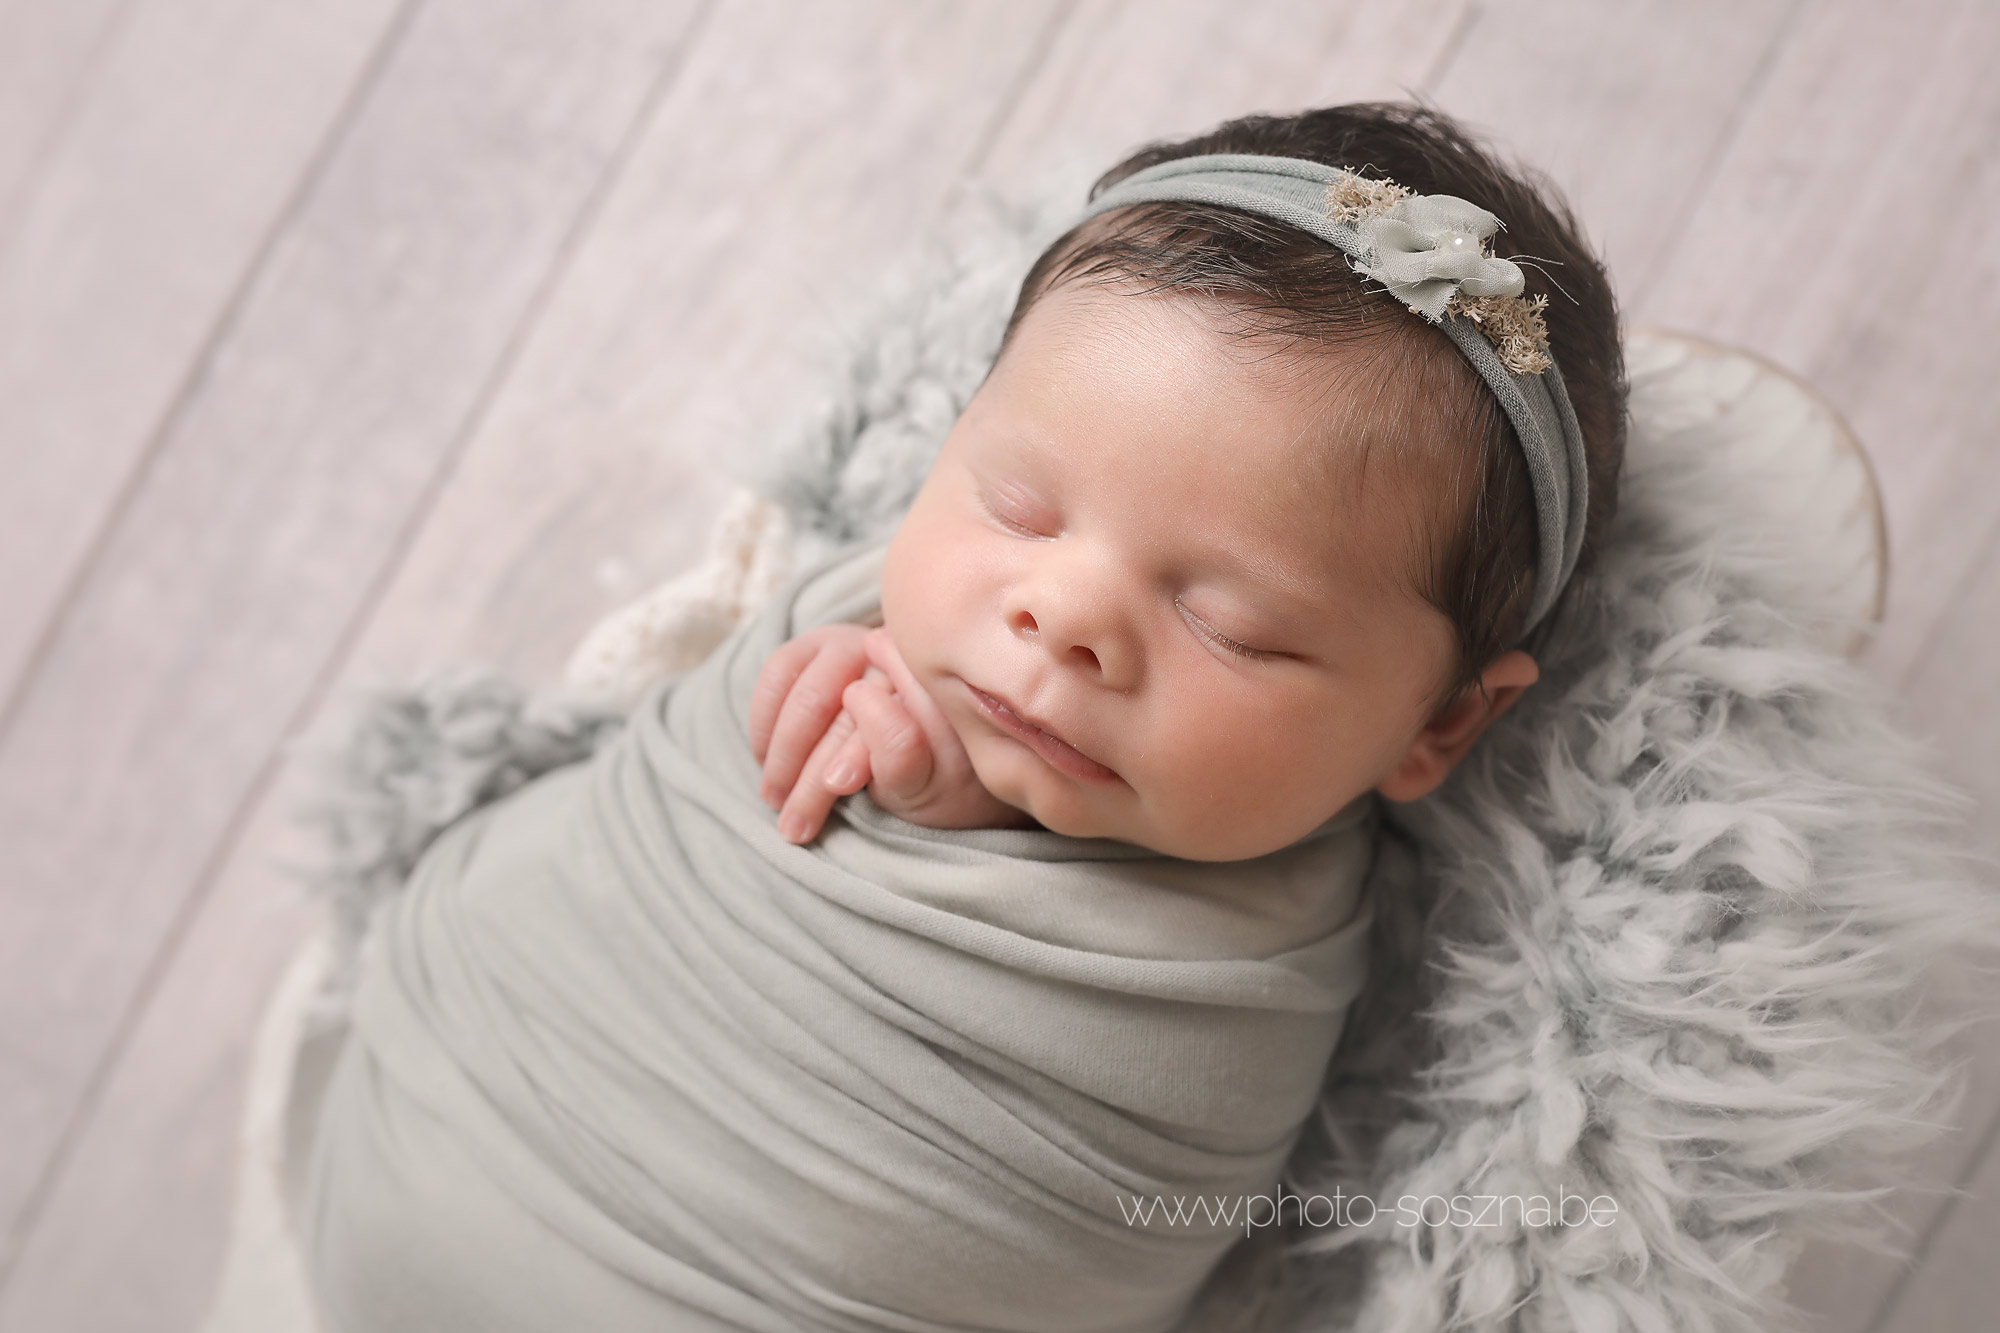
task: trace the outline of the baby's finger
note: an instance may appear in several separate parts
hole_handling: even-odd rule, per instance
[[[825,648],[798,674],[777,716],[764,764],[762,792],[767,804],[778,806],[796,782],[806,762],[841,709],[841,690],[866,668],[857,649]]]
[[[843,710],[826,730],[785,799],[777,822],[781,836],[794,843],[806,843],[818,834],[834,802],[841,793],[829,786],[824,776],[830,765],[858,739],[854,719]]]
[[[912,801],[920,797],[931,780],[933,769],[932,751],[923,729],[903,706],[899,696],[891,694],[884,684],[866,678],[850,684],[843,696],[847,713],[853,717],[860,736],[866,744],[874,782],[889,799]]]
[[[753,755],[760,764],[764,762],[781,707],[799,676],[819,650],[820,644],[808,638],[795,638],[782,645],[766,659],[753,690],[748,719],[748,733]]]
[[[869,633],[863,642],[867,658],[873,669],[885,676],[897,699],[903,703],[911,717],[922,730],[930,744],[933,758],[956,752],[960,747],[956,733],[934,699],[916,680],[885,629],[877,628]]]
[[[872,778],[872,764],[865,740],[854,730],[828,764],[819,779],[822,785],[839,795],[851,794],[869,785]]]
[[[800,782],[794,786],[779,815],[777,826],[780,833],[787,841],[797,844],[809,842],[819,833],[838,795],[816,782]]]

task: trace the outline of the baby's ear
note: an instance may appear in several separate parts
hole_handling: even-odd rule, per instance
[[[1456,699],[1437,713],[1415,737],[1408,751],[1375,790],[1391,801],[1411,801],[1428,794],[1440,784],[1477,739],[1539,676],[1538,665],[1524,651],[1512,650],[1495,659],[1482,672],[1478,683],[1464,690]]]

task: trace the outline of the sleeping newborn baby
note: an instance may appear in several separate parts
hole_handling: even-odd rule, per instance
[[[588,761],[548,774],[446,829],[372,928],[345,1049],[319,1114],[301,1223],[314,1287],[338,1330],[1186,1330],[1257,1197],[1274,1192],[1366,972],[1373,803],[1424,796],[1536,677],[1533,649],[1609,507],[1622,438],[1622,379],[1609,285],[1567,216],[1433,113],[1385,105],[1246,120],[1123,162],[1027,276],[1001,351],[893,535],[806,572],[699,668],[646,693],[623,732]],[[1555,305],[1492,245],[1502,219],[1510,247],[1562,272]],[[1152,1199],[1214,1200],[1214,1216],[1169,1218]]]

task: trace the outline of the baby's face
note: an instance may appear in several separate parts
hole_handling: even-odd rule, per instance
[[[955,728],[981,781],[995,796],[1062,834],[1116,838],[1184,858],[1223,861],[1264,854],[1297,840],[1394,770],[1424,727],[1454,642],[1446,620],[1412,591],[1407,567],[1421,511],[1398,465],[1379,456],[1361,478],[1322,456],[1341,447],[1340,362],[1320,358],[1307,367],[1216,331],[1211,313],[1188,300],[1071,284],[1046,295],[1025,317],[1003,358],[955,426],[887,553],[882,586],[885,623],[901,655]]]

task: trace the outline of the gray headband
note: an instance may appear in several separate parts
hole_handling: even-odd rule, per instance
[[[1247,210],[1297,227],[1340,248],[1358,269],[1445,332],[1491,388],[1515,430],[1532,480],[1538,523],[1538,571],[1523,634],[1541,621],[1574,571],[1585,525],[1587,482],[1584,442],[1560,372],[1545,354],[1538,374],[1512,371],[1474,319],[1445,312],[1456,296],[1518,298],[1523,286],[1518,267],[1483,254],[1483,243],[1499,225],[1493,215],[1451,195],[1418,196],[1314,161],[1276,156],[1217,154],[1173,160],[1142,170],[1112,185],[1088,205],[1079,222],[1114,208],[1146,202],[1191,202]],[[1378,191],[1372,206],[1342,206],[1334,192],[1343,186]]]

